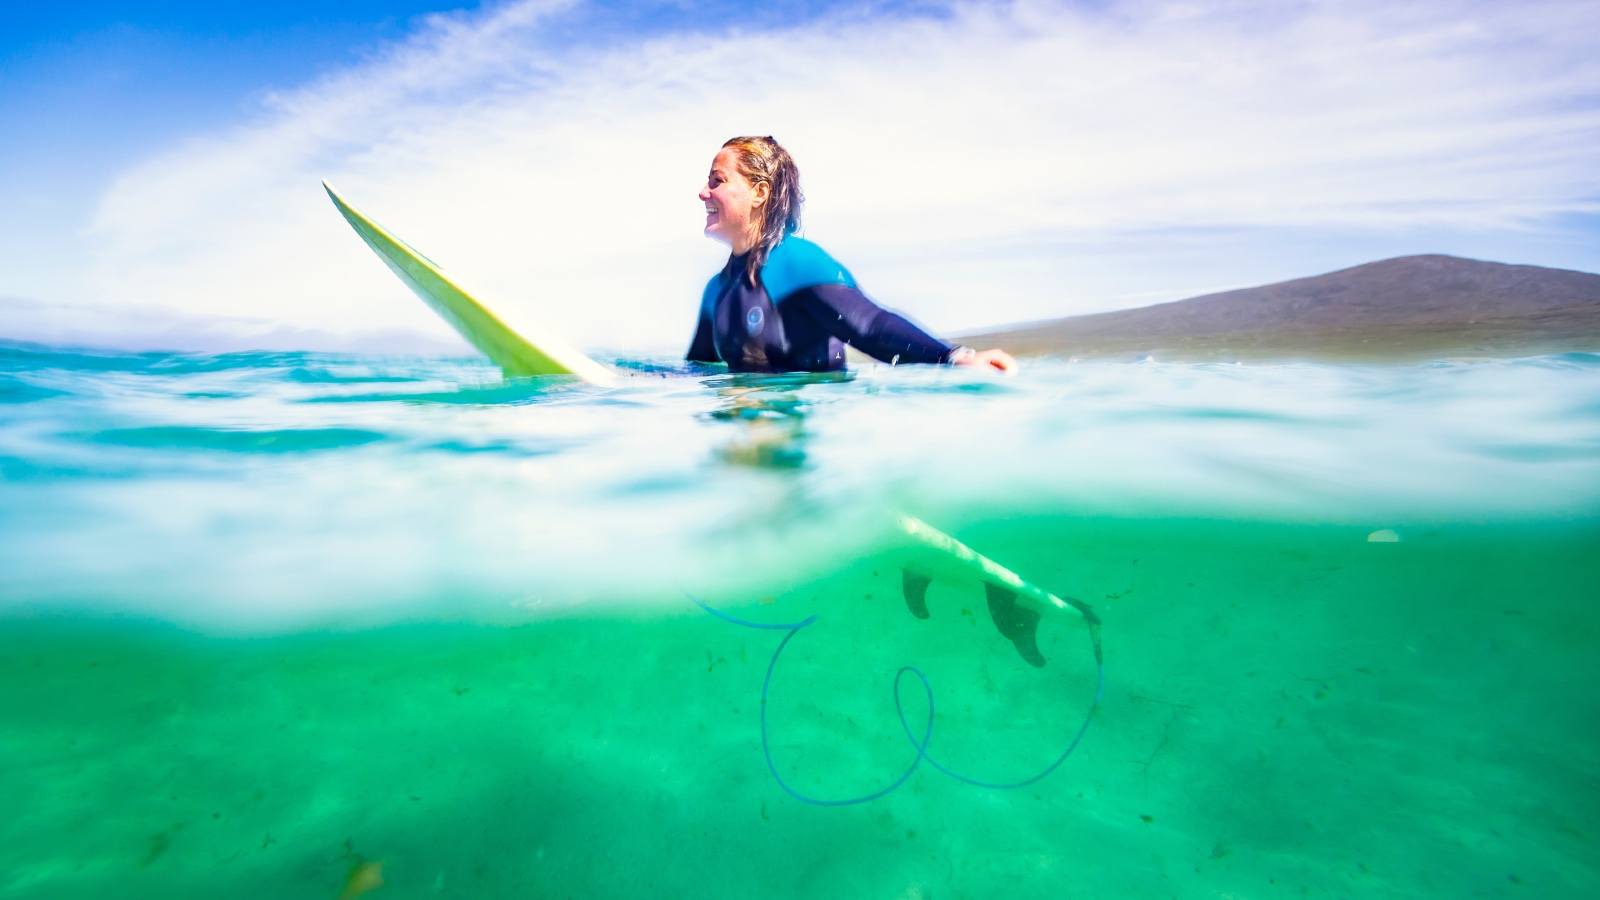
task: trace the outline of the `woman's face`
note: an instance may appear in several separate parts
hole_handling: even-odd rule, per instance
[[[706,218],[704,234],[731,245],[736,253],[748,250],[753,241],[752,221],[758,220],[758,209],[765,199],[765,184],[755,188],[737,169],[735,150],[725,147],[715,157],[706,183],[697,196],[705,204]]]

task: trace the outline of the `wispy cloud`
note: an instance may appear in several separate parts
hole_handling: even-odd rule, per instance
[[[1411,234],[1442,230],[1512,235],[1600,207],[1600,11],[1591,0],[1536,0],[1526,3],[1125,3],[953,5],[930,14],[840,14],[780,30],[682,30],[575,42],[585,9],[566,2],[532,2],[428,20],[408,42],[381,50],[358,67],[269,98],[254,121],[187,142],[124,172],[107,191],[83,240],[89,264],[72,292],[91,301],[237,316],[341,333],[378,328],[440,330],[351,235],[317,188],[321,176],[508,312],[537,315],[584,343],[624,349],[686,342],[699,286],[720,261],[719,249],[699,236],[698,180],[720,140],[735,133],[774,133],[797,155],[806,181],[808,233],[841,256],[879,298],[941,328],[1087,312],[1170,283],[1227,281],[1214,263],[1183,269],[1181,259],[1216,252],[1203,235],[1253,233],[1270,247],[1273,232]],[[1154,242],[1173,233],[1189,235],[1182,253]]]

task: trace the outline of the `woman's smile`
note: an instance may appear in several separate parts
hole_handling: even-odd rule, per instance
[[[734,246],[737,253],[747,249],[753,238],[749,233],[752,227],[752,209],[754,198],[750,181],[738,171],[736,154],[725,148],[714,159],[705,184],[697,194],[706,212],[705,234]]]

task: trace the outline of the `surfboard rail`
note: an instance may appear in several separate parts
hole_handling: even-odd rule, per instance
[[[349,203],[326,179],[321,183],[338,211],[392,272],[475,348],[497,364],[508,377],[555,375],[573,375],[591,384],[609,384],[617,378],[615,372],[561,341],[543,335],[537,345],[505,323],[431,260]]]

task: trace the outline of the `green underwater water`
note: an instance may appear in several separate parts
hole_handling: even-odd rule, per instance
[[[341,399],[304,362],[180,360],[184,372],[106,379],[145,360],[55,362],[27,352],[0,433],[0,601],[0,798],[0,897],[336,897],[359,862],[381,862],[379,897],[1589,896],[1600,882],[1600,619],[1592,361],[1530,364],[1564,386],[1562,430],[1536,415],[1484,435],[1463,411],[1489,408],[1473,372],[1290,373],[1295,417],[1260,399],[1219,411],[1217,397],[1285,375],[1181,367],[1137,389],[1138,369],[1046,370],[1039,381],[1082,400],[1033,425],[1033,450],[999,451],[1006,475],[969,470],[972,457],[847,447],[834,429],[871,434],[858,410],[890,407],[1017,417],[1042,385],[992,390],[980,382],[778,383],[759,403],[729,403],[726,380],[668,379],[647,394],[582,395],[476,385],[454,369],[396,387],[394,366],[375,366]],[[977,780],[1022,780],[1067,747],[1090,707],[1096,675],[1085,626],[1066,612],[1039,624],[1043,668],[1030,667],[995,629],[979,584],[936,579],[919,620],[901,597],[901,558],[880,540],[814,534],[776,510],[841,531],[839,482],[858,492],[893,459],[915,477],[869,497],[908,505],[1041,586],[1091,603],[1104,622],[1105,693],[1078,748],[1049,776],[1015,791],[964,785],[923,761],[896,791],[858,806],[816,807],[785,793],[767,769],[760,721],[765,673],[771,763],[796,791],[815,798],[857,797],[891,784],[918,756],[896,713],[895,673],[915,665],[935,698],[929,757]],[[614,419],[660,423],[649,440],[689,446],[642,469],[635,445],[607,445]],[[689,594],[746,621],[789,624],[816,616],[772,659],[787,632],[741,627],[697,609]],[[760,522],[790,523],[789,567],[771,565]],[[509,509],[533,507],[537,543],[505,544]],[[1168,464],[1127,486],[1121,464],[1154,446]],[[899,693],[907,723],[920,732],[930,709],[909,677]],[[1328,462],[1348,455],[1391,462],[1357,478]],[[565,405],[561,427],[531,432],[519,423]],[[1449,459],[1454,491],[1418,490]],[[347,506],[376,470],[385,497]],[[1248,434],[1220,465],[1182,468]],[[497,465],[527,479],[511,507]],[[1340,451],[1321,456],[1318,434],[1335,419]],[[643,516],[666,524],[591,543]],[[578,539],[537,530],[561,510]],[[546,481],[540,467],[565,465],[574,483]],[[406,585],[370,574],[383,563],[406,574]],[[1136,444],[1153,418],[1168,441]],[[1395,435],[1401,419],[1438,441]],[[460,518],[438,499],[452,495],[473,510]],[[761,572],[723,571],[730,553]],[[756,502],[768,516],[727,519]]]
[[[1597,880],[1599,618],[1594,609],[1596,522],[1531,529],[1440,527],[1395,544],[1369,543],[1355,530],[1192,521],[1070,523],[1044,520],[964,536],[1078,586],[1104,613],[1109,676],[1104,705],[1076,754],[1046,780],[1016,792],[967,787],[924,767],[886,799],[839,810],[804,805],[779,792],[764,769],[757,724],[760,681],[778,635],[730,626],[690,608],[651,616],[571,618],[508,628],[437,624],[249,639],[202,637],[148,624],[54,619],[11,624],[0,669],[1,795],[14,799],[0,851],[6,896],[334,896],[355,855],[382,860],[386,896],[1078,896],[1083,895],[1582,896]],[[888,573],[858,569],[742,612],[780,618],[796,605],[820,613],[785,656],[771,696],[775,761],[798,788],[832,797],[885,785],[915,754],[895,720],[890,685],[899,664],[919,664],[936,690],[935,753],[979,777],[1017,778],[1048,762],[1086,710],[1091,676],[1082,626],[1066,619],[1041,626],[1046,670],[1029,669],[987,623],[980,597],[934,585],[926,623],[909,616]]]

